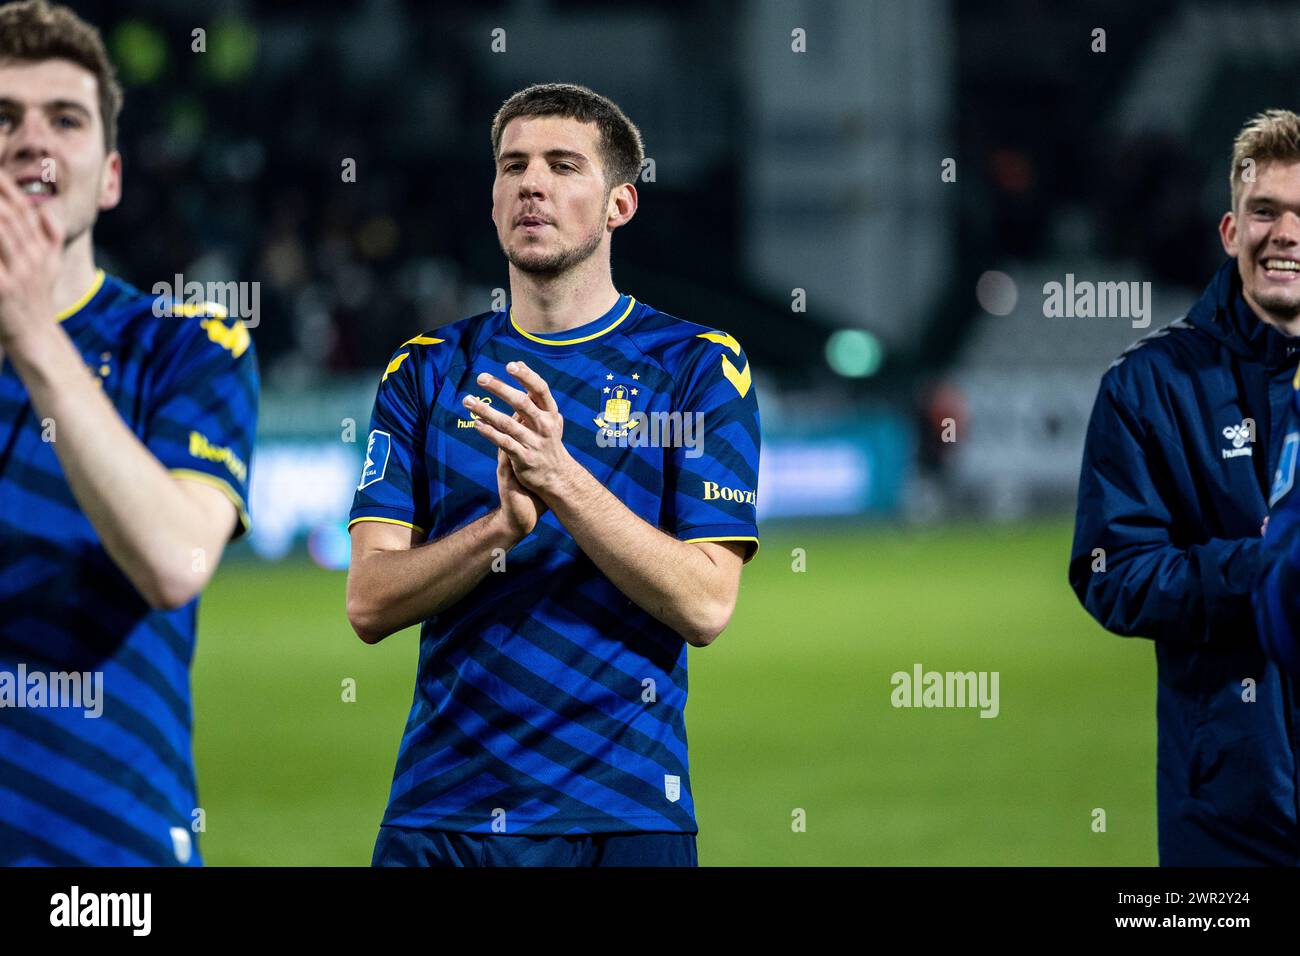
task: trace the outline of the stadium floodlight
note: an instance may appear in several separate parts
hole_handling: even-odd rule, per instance
[[[865,329],[840,329],[831,334],[827,341],[825,351],[827,363],[836,374],[850,378],[867,378],[877,373],[883,361],[883,347],[875,335]]]

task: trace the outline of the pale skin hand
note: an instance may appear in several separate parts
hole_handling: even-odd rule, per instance
[[[522,529],[521,538],[530,533],[540,518],[549,509],[544,500],[524,486],[517,476],[504,450],[498,448],[498,463],[497,470],[498,488],[503,510],[515,523],[511,526]],[[519,411],[514,414],[515,420],[522,420]]]
[[[545,503],[520,483],[503,452],[498,452],[497,479],[500,506],[481,518],[436,541],[421,543],[417,532],[401,526],[365,520],[352,526],[351,557],[347,585],[347,616],[358,636],[369,645],[431,616],[462,599],[491,571],[495,548],[507,552],[531,532],[546,509]]]
[[[29,395],[38,419],[54,421],[54,447],[74,496],[95,529],[107,553],[152,607],[169,609],[185,605],[202,591],[216,568],[238,516],[233,503],[215,487],[173,477],[127,427],[63,329],[54,321],[53,295],[64,247],[61,229],[42,209],[33,209],[8,174],[0,173],[0,354],[12,362]]]
[[[685,543],[640,519],[570,456],[562,441],[564,421],[546,382],[521,360],[507,364],[507,370],[525,389],[519,390],[484,372],[476,382],[509,403],[516,411],[513,419],[470,396],[463,402],[478,418],[476,428],[506,455],[520,483],[548,505],[585,553],[625,596],[695,646],[708,646],[725,628],[735,608],[744,551],[743,543],[715,542]]]

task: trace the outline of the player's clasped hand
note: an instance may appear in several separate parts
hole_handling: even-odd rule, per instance
[[[24,335],[50,324],[54,315],[53,298],[63,244],[63,229],[45,209],[33,207],[8,173],[0,172],[0,346],[11,346]]]
[[[517,412],[513,418],[491,408],[472,396],[465,399],[463,404],[477,416],[476,429],[496,445],[507,457],[515,474],[525,488],[544,497],[557,491],[573,461],[562,441],[564,420],[545,381],[521,361],[508,363],[506,370],[523,385],[526,391],[515,388],[487,373],[478,375],[477,383],[510,404]]]
[[[530,534],[543,514],[548,510],[546,502],[523,486],[504,450],[498,449],[497,480],[502,516],[510,530],[522,538]]]

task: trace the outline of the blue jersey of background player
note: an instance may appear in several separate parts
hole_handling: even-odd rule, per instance
[[[197,864],[189,670],[194,648],[197,597],[216,568],[226,541],[246,527],[245,498],[259,387],[254,356],[245,326],[200,309],[154,309],[158,301],[95,269],[91,232],[98,213],[118,204],[122,165],[114,144],[121,94],[97,33],[65,8],[12,3],[0,8],[0,864],[110,865]]]
[[[1282,448],[1270,495],[1270,511],[1266,526],[1254,598],[1254,609],[1261,642],[1267,654],[1292,674],[1300,676],[1300,494],[1295,490],[1297,458],[1300,448],[1300,367],[1292,383],[1293,391]]]
[[[348,618],[369,643],[423,621],[416,690],[374,859],[378,863],[694,864],[697,827],[688,770],[685,722],[687,645],[706,647],[725,627],[735,607],[742,563],[755,554],[759,416],[749,365],[738,341],[725,331],[676,319],[615,290],[610,273],[610,236],[636,212],[640,135],[613,103],[581,87],[554,84],[524,89],[505,102],[492,127],[496,168],[493,219],[510,265],[510,304],[416,337],[397,350],[379,387],[362,478],[352,513],[353,558],[348,589]]]

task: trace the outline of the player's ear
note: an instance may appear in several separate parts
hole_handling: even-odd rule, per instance
[[[607,211],[607,225],[612,228],[626,224],[634,215],[638,206],[638,197],[636,189],[631,183],[624,183],[611,190]]]
[[[1238,256],[1239,247],[1235,215],[1232,210],[1224,213],[1219,225],[1220,238],[1225,252],[1234,259]]]
[[[102,173],[98,209],[102,211],[107,211],[116,207],[120,203],[122,188],[122,159],[119,152],[113,151],[106,157]]]

